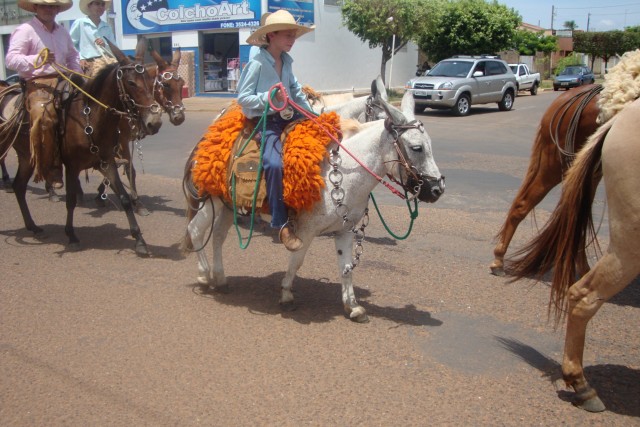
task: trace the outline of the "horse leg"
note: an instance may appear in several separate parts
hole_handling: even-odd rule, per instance
[[[606,408],[595,391],[588,383],[584,376],[583,365],[583,356],[587,324],[605,302],[625,288],[638,274],[637,258],[630,255],[625,258],[610,252],[603,256],[592,269],[568,290],[568,314],[562,370],[565,383],[573,388],[576,393],[575,405],[590,412],[601,412]]]
[[[74,212],[77,205],[77,197],[80,186],[79,173],[72,173],[69,167],[65,167],[66,197],[66,203],[67,217],[65,227],[65,233],[69,240],[68,245],[68,249],[75,251],[80,249],[80,245],[79,240],[75,234],[73,223]]]
[[[8,171],[6,167],[5,160],[6,155],[5,157],[4,155],[0,160],[0,166],[2,173],[2,179],[4,187],[6,192],[11,192],[10,189],[12,189],[12,181]]]
[[[140,200],[137,192],[136,181],[136,171],[131,161],[128,165],[124,165],[126,174],[130,185],[130,194],[135,211],[138,215],[143,216],[147,216],[151,213],[143,204]]]
[[[518,226],[531,211],[549,192],[553,188],[561,182],[562,176],[562,168],[557,150],[553,144],[547,144],[546,150],[538,154],[540,158],[531,159],[525,179],[511,205],[504,224],[497,237],[498,242],[494,249],[494,260],[490,266],[492,274],[499,276],[504,276],[504,258],[505,254]]]
[[[350,232],[343,232],[335,236],[334,240],[338,263],[339,273],[342,278],[342,300],[345,311],[351,320],[360,323],[365,323],[369,321],[366,311],[363,307],[359,305],[356,299],[352,281],[353,269],[352,250],[353,252],[353,234]]]
[[[313,236],[310,235],[299,230],[296,235],[303,241],[303,246],[298,251],[290,252],[288,267],[287,271],[281,283],[281,296],[279,303],[283,311],[291,311],[295,310],[294,297],[292,291],[293,280],[294,280],[298,270],[302,266],[307,251],[310,246]]]
[[[57,192],[49,183],[45,182],[45,189],[47,192],[49,201],[52,202],[56,203],[60,201],[61,199],[60,195]]]
[[[29,151],[25,153],[18,152],[18,168],[12,186],[13,192],[14,192],[25,224],[25,228],[37,235],[38,234],[43,233],[43,229],[36,225],[31,216],[26,200],[27,185],[34,171],[34,167],[31,165]],[[29,145],[28,138],[25,143],[28,148]]]

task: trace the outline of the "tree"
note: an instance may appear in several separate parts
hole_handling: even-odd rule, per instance
[[[419,47],[431,58],[438,61],[456,54],[466,54],[475,55],[495,53],[510,48],[517,28],[521,22],[521,17],[514,9],[500,4],[496,1],[488,2],[484,0],[449,0],[439,4],[439,7],[434,10],[432,19],[429,25],[418,41]]]
[[[344,0],[341,8],[343,21],[346,28],[357,36],[364,42],[368,42],[369,48],[382,47],[382,56],[380,74],[385,80],[386,64],[391,57],[391,52],[393,45],[393,38],[395,34],[395,48],[394,55],[411,40],[415,40],[419,34],[423,32],[431,17],[430,9],[436,0]]]
[[[563,25],[565,29],[572,30],[572,31],[578,28],[578,26],[574,19],[569,21],[565,21]]]
[[[601,57],[606,64],[612,56],[624,54],[624,52],[636,49],[640,47],[640,33],[633,29],[628,31],[621,31],[617,30],[604,32],[574,33],[573,37],[574,51],[580,52],[590,55],[591,59],[591,68],[593,68],[595,58]]]
[[[516,30],[513,39],[513,49],[518,51],[520,55],[535,55],[536,52],[542,52],[548,54],[557,50],[557,37],[553,36],[545,36],[543,31],[536,32],[536,33],[524,30]]]

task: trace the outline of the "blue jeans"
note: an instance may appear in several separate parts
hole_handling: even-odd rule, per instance
[[[273,228],[280,228],[288,221],[288,214],[283,198],[283,169],[282,144],[280,137],[284,128],[290,122],[283,119],[277,114],[273,116],[269,116],[266,126],[266,131],[262,135],[262,143],[264,147],[262,162],[266,182],[267,198],[272,218],[270,226]]]

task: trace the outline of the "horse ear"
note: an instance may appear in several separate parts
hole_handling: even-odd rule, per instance
[[[173,55],[171,65],[177,68],[179,65],[181,57],[181,50],[179,46],[173,53]]]
[[[375,83],[377,89],[377,93],[381,96],[380,97],[386,101],[388,101],[388,97],[385,86],[381,76],[380,75],[376,78]]]
[[[415,117],[415,101],[412,93],[410,90],[406,90],[404,95],[402,99],[401,105],[401,109],[406,117],[410,120],[413,120]]]
[[[398,109],[386,101],[381,98],[381,103],[383,107],[387,114],[388,118],[390,118],[395,125],[402,125],[408,122],[408,121],[403,112]]]
[[[116,59],[121,65],[125,65],[129,63],[129,60],[125,54],[115,45],[107,38],[103,38],[106,40],[111,51],[114,55]]]
[[[153,49],[152,51],[151,49],[151,55],[155,61],[158,67],[158,69],[162,71],[169,67],[169,63],[165,60]]]
[[[145,52],[147,48],[148,44],[146,37],[141,37],[138,42],[136,47],[135,56],[135,60],[139,63],[143,63],[144,61]]]

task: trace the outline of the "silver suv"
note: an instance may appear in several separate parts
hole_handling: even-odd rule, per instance
[[[456,116],[464,116],[469,114],[471,105],[496,102],[501,111],[511,110],[517,90],[517,83],[514,74],[505,62],[497,57],[481,56],[456,56],[437,63],[426,75],[414,78],[407,83],[407,89],[412,90],[415,103],[415,112],[420,113],[427,107],[438,109],[450,109]]]

